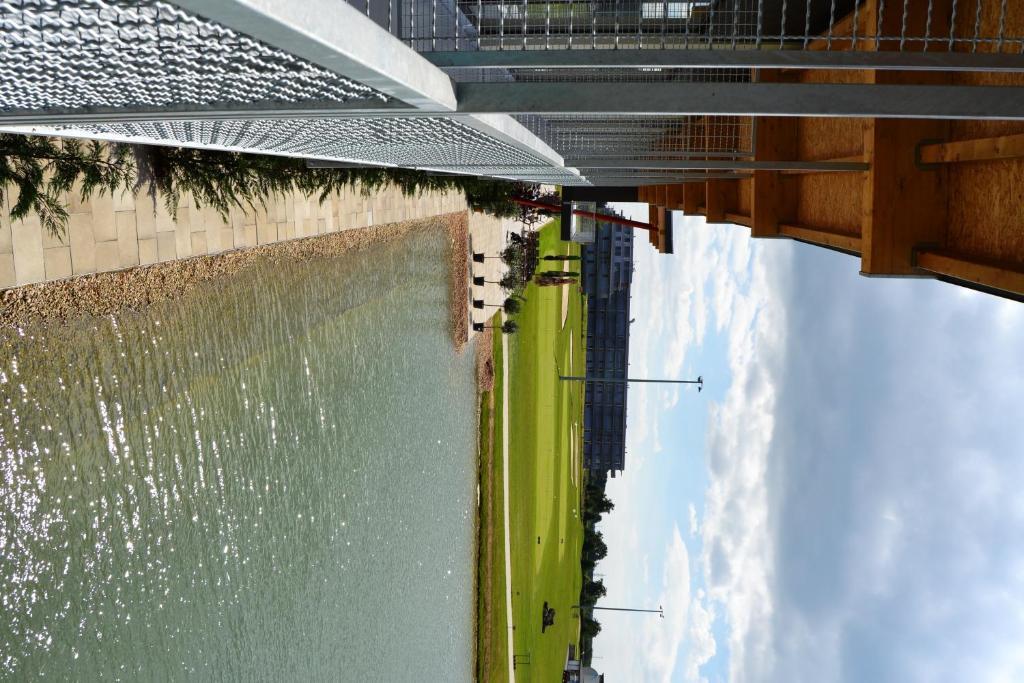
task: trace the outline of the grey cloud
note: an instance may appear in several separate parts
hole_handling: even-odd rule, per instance
[[[1024,663],[1015,652],[1024,634],[1024,505],[1018,500],[1024,485],[1024,391],[1024,324],[1006,333],[999,299],[956,291],[951,285],[916,281],[871,281],[858,277],[852,259],[808,249],[797,251],[795,287],[787,309],[789,350],[779,385],[775,432],[769,456],[769,513],[775,548],[773,640],[776,655],[772,671],[760,671],[762,679],[789,680],[906,681],[987,680],[1001,673],[1024,675]]]

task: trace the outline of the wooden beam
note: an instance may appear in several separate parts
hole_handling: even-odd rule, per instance
[[[1019,265],[1015,265],[971,259],[943,250],[919,250],[916,254],[916,264],[918,268],[927,272],[952,278],[1015,294],[1024,294],[1024,273]]]
[[[725,217],[727,221],[731,222],[735,224],[750,227],[752,226],[752,220],[750,216],[734,213],[726,213]]]
[[[811,41],[806,48],[812,51],[837,50],[876,50],[876,42],[874,38],[877,32],[877,0],[862,0],[856,14],[856,31],[854,31],[854,12],[851,11],[833,24],[831,31],[826,30],[825,34]],[[857,37],[855,46],[853,39],[854,32]]]
[[[777,172],[781,175],[802,175],[813,174],[834,173],[839,171],[831,170],[827,169],[784,169]],[[864,163],[864,158],[862,154],[857,155],[820,160],[826,163]]]
[[[666,194],[666,208],[672,210],[682,210],[684,207],[685,190],[686,184],[667,185]]]
[[[871,167],[864,175],[861,227],[862,249],[862,272],[867,275],[914,275],[917,271],[913,263],[914,249],[921,244],[945,245],[948,221],[946,168],[925,169],[918,167],[915,160],[916,142],[925,139],[944,139],[948,137],[949,122],[928,120],[865,119],[864,124],[864,154]],[[921,78],[929,74],[901,74],[897,72],[875,72],[874,77],[879,83],[896,84],[913,77]],[[946,74],[934,74],[934,79],[945,78]]]
[[[700,213],[701,202],[704,196],[705,190],[703,183],[687,183],[683,185],[683,210],[686,215],[696,215]]]
[[[796,189],[792,183],[785,182],[778,171],[754,171],[751,188],[751,235],[757,237],[774,236],[778,234],[779,222],[795,220],[797,202]],[[798,154],[799,119],[772,117],[758,117],[756,121],[757,130],[755,153],[755,159],[796,159]],[[760,79],[776,81],[789,75],[762,71]]]
[[[790,224],[780,224],[778,234],[819,245],[838,249],[849,252],[861,254],[862,240],[858,235],[843,234],[817,228]]]
[[[726,210],[727,212],[726,199],[727,183],[733,181],[711,180],[706,182],[706,215],[708,223],[719,223],[725,220]]]
[[[667,207],[667,197],[668,185],[661,185],[655,186],[655,203],[662,207]]]
[[[936,164],[989,161],[1020,158],[1024,157],[1024,134],[941,143],[925,144],[918,148],[918,160],[924,164]]]

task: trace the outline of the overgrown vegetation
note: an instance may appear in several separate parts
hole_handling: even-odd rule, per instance
[[[540,259],[540,236],[538,231],[526,231],[521,235],[514,233],[510,234],[508,244],[501,253],[501,257],[508,269],[501,281],[501,285],[505,290],[521,296],[527,285],[532,279]]]
[[[580,559],[583,535],[581,500],[583,482],[578,440],[572,434],[582,434],[583,388],[579,383],[558,381],[558,372],[583,373],[586,348],[578,342],[585,337],[584,299],[577,295],[569,296],[564,327],[562,315],[563,297],[558,290],[538,288],[532,281],[525,289],[522,310],[518,313],[519,333],[511,338],[494,334],[495,410],[493,476],[494,514],[489,517],[493,524],[494,562],[490,645],[480,648],[489,653],[489,665],[479,667],[482,681],[507,680],[509,654],[517,657],[515,676],[519,683],[560,681],[568,644],[578,645],[579,622],[575,608],[581,589]],[[512,613],[505,616],[504,537],[503,515],[504,461],[501,447],[502,423],[506,418],[509,426],[508,481]],[[578,253],[578,245],[560,242],[557,222],[539,230],[540,253]],[[509,351],[509,410],[503,408],[504,375],[500,351],[503,346]],[[556,612],[553,625],[543,627],[544,603]],[[513,626],[513,653],[506,653],[509,624]]]
[[[597,530],[596,526],[603,516],[614,508],[614,504],[605,494],[606,476],[591,473],[584,490],[583,503],[583,514],[584,536],[581,555],[582,585],[579,602],[581,618],[581,650],[589,657],[592,639],[601,631],[600,623],[593,617],[593,608],[599,599],[607,593],[602,579],[594,580],[595,564],[607,556],[608,549],[601,532]]]
[[[226,219],[231,208],[263,206],[273,194],[296,191],[322,202],[338,191],[358,187],[364,195],[371,195],[387,185],[397,187],[408,197],[431,191],[462,191],[471,208],[534,225],[544,216],[535,208],[516,203],[515,198],[535,199],[542,196],[538,186],[472,176],[442,175],[397,168],[307,168],[304,159],[213,150],[111,143],[7,134],[0,134],[0,201],[13,185],[10,216],[14,221],[35,212],[47,232],[59,236],[65,232],[69,215],[65,204],[66,193],[77,192],[85,199],[94,193],[139,192],[163,203],[173,217],[186,193],[192,195],[197,207],[210,206]]]

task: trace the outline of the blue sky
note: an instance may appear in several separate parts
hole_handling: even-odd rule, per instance
[[[752,240],[744,227],[716,226],[677,215],[676,255],[659,255],[638,239],[630,359],[632,376],[687,378],[702,373],[706,391],[635,385],[629,395],[626,473],[608,486],[617,508],[601,523],[610,551],[597,570],[609,588],[604,606],[665,607],[666,618],[605,613],[593,663],[613,681],[1009,681],[1024,680],[1024,400],[1024,305],[933,281],[862,278],[855,258],[784,240]]]

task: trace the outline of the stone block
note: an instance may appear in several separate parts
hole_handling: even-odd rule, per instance
[[[220,249],[223,251],[231,250],[235,247],[234,240],[234,236],[235,232],[232,228],[228,227],[220,229]]]
[[[159,260],[157,238],[152,236],[152,238],[140,239],[138,242],[138,259],[140,265],[149,265],[155,263]]]
[[[116,240],[117,236],[116,231],[115,215],[113,199],[110,194],[94,194],[90,199],[90,210],[93,220],[93,233],[97,243]]]
[[[272,221],[279,223],[284,222],[288,220],[286,202],[283,197],[276,195],[268,201],[269,215]]]
[[[129,212],[116,212],[115,217],[117,239],[119,246],[119,250],[123,255],[130,254],[135,263],[126,263],[122,265],[137,265],[138,253],[137,245],[138,237],[136,222],[136,213],[133,211]]]
[[[191,248],[191,232],[187,223],[178,222],[174,231],[177,258],[184,258],[192,255]]]
[[[158,200],[155,217],[155,228],[156,232],[173,232],[175,229],[175,220],[171,216],[162,200]]]
[[[244,228],[244,247],[252,247],[257,246],[257,229],[256,225],[246,225]]]
[[[120,211],[135,211],[135,206],[134,195],[128,191],[115,190],[112,197],[113,208],[115,212]]]
[[[104,272],[121,269],[120,256],[117,241],[107,241],[96,243],[96,272]]]
[[[18,284],[25,284],[44,281],[45,277],[44,257],[41,230],[38,219],[31,214],[26,219],[12,222],[12,241],[16,275]]]
[[[175,233],[167,232],[158,232],[156,237],[157,243],[157,248],[158,260],[161,262],[177,259],[176,238]]]
[[[0,198],[0,254],[5,253],[13,253],[13,246],[11,232],[11,222],[9,216],[8,193],[2,198]]]
[[[91,213],[75,213],[70,215],[68,228],[72,266],[72,274],[77,275],[95,272],[95,242],[93,230]]]
[[[208,226],[207,230],[204,233],[206,240],[206,253],[213,254],[222,250],[220,238],[221,232],[219,228],[214,226]]]
[[[59,247],[67,247],[68,243],[67,228],[62,232],[55,234],[43,228],[37,217],[34,214],[30,217],[26,217],[27,220],[31,220],[34,224],[38,224],[44,249]]]
[[[194,208],[190,209],[191,218],[190,227],[190,232],[206,231],[208,225],[219,219],[215,211],[209,207],[204,207],[200,209]]]
[[[91,208],[88,197],[83,199],[81,192],[81,181],[76,181],[72,190],[67,193],[68,209],[69,213],[87,213],[91,212]]]
[[[12,287],[16,285],[16,275],[14,265],[14,258],[13,253],[0,253],[0,289],[4,289]]]
[[[139,239],[155,238],[156,232],[156,213],[153,205],[149,197],[143,196],[139,196],[136,201],[135,219],[137,235]]]
[[[191,255],[198,256],[207,254],[207,236],[205,232],[193,232],[191,235]]]
[[[55,280],[70,277],[72,274],[71,256],[70,247],[66,246],[55,247],[44,249],[44,267],[46,280]]]
[[[277,239],[277,232],[275,224],[267,222],[264,214],[258,214],[257,231],[258,245],[274,243]]]

